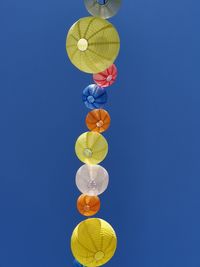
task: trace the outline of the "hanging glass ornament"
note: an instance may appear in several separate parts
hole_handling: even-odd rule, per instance
[[[103,220],[98,218],[90,218],[79,223],[72,233],[71,242],[71,249],[74,256],[80,263],[88,267],[99,266],[103,265],[109,261],[113,256],[115,252],[117,245],[117,239],[116,234],[114,230],[110,224]]]
[[[75,146],[75,151],[77,156],[80,160],[81,161],[87,164],[97,164],[104,160],[108,152],[108,144],[105,138],[100,134],[96,132],[86,132],[82,134],[81,134],[77,140]]]
[[[106,19],[112,17],[117,13],[120,8],[121,4],[121,0],[84,0],[85,4],[86,7],[89,13],[94,16],[99,17]]]
[[[116,64],[112,64],[109,68],[104,71],[97,74],[94,74],[93,77],[94,81],[98,86],[103,87],[107,87],[112,85],[115,81],[117,77],[117,69],[115,65]]]
[[[99,210],[100,208],[100,200],[98,196],[87,196],[89,195],[81,194],[77,200],[77,208],[80,214],[81,214],[85,216],[91,216],[95,215]]]
[[[87,114],[86,119],[86,124],[89,130],[92,131],[99,132],[101,133],[105,131],[109,128],[111,119],[109,114],[106,110],[102,109],[94,109]]]
[[[83,90],[82,99],[86,106],[86,107],[90,109],[101,108],[106,104],[107,100],[107,93],[105,89],[95,84],[92,84],[88,86]]]
[[[80,192],[89,196],[96,196],[101,194],[107,189],[109,181],[109,177],[108,173],[105,168],[99,165],[92,165],[84,164],[86,165],[81,166],[77,172],[76,175],[76,184]]]
[[[116,29],[111,23],[106,20],[100,18],[94,17],[86,17],[78,20],[70,29],[67,36],[66,45],[67,52],[70,59],[73,64],[79,69],[84,72],[89,73],[98,73],[105,70],[107,68],[114,62],[119,52],[120,45],[120,41],[119,36]]]

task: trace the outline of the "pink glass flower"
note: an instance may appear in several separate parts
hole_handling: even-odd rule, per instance
[[[113,84],[115,81],[117,77],[117,69],[115,65],[113,63],[109,68],[104,71],[97,74],[94,74],[93,77],[95,83],[99,86],[103,87],[107,87]]]

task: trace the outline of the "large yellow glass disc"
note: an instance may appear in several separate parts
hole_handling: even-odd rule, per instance
[[[79,136],[79,137],[76,142],[75,147],[75,151],[78,158],[83,162],[87,164],[97,164],[104,160],[108,152],[108,144],[105,138],[100,134],[96,132],[86,132]]]
[[[117,245],[117,238],[115,232],[110,224],[105,221],[101,219],[96,218],[92,218],[81,222],[74,230],[71,239],[71,249],[74,256],[79,262],[85,266],[90,267],[101,266],[108,262],[113,256],[115,252]]]
[[[84,72],[89,73],[98,73],[103,71],[113,64],[119,52],[120,45],[120,41],[119,36],[116,29],[111,23],[106,20],[96,17],[86,17],[82,18],[72,25],[68,33],[66,43],[66,47],[68,55],[72,63],[79,69]]]

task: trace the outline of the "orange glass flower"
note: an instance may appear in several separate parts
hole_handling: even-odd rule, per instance
[[[88,114],[86,117],[86,124],[89,130],[101,133],[105,131],[109,128],[111,120],[109,113],[105,110],[103,109],[95,109],[88,113]]]
[[[81,194],[77,201],[77,208],[80,213],[81,214],[85,216],[92,216],[96,214],[99,211],[100,207],[100,200],[98,196],[88,196],[84,194]]]

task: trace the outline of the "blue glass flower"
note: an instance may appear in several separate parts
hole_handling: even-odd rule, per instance
[[[107,100],[107,93],[105,88],[99,87],[99,86],[95,84],[91,84],[83,90],[83,94],[82,97],[83,101],[85,104],[87,108],[92,109],[101,108],[106,104]]]

